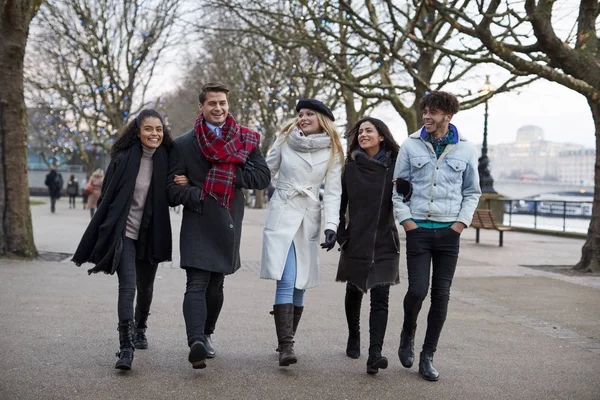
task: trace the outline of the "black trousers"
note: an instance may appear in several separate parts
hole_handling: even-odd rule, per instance
[[[57,199],[58,201],[58,196],[50,196],[50,200],[51,212],[54,213],[55,211],[55,207]]]
[[[183,312],[186,325],[186,330],[189,347],[198,340],[204,340],[204,336],[213,334],[224,300],[223,290],[224,284],[224,274],[202,270],[195,268],[185,268],[187,277],[186,288],[183,304]]]
[[[69,195],[69,206],[75,208],[76,204],[76,201],[77,195]]]
[[[134,319],[134,300],[137,287],[137,306],[138,310],[141,314],[145,314],[149,313],[152,300],[154,283],[158,265],[149,263],[136,259],[136,241],[125,236],[120,262],[117,271],[119,281],[118,296],[118,311],[119,321],[125,322]]]
[[[406,233],[407,237],[406,241],[408,274],[408,291],[404,299],[404,320],[403,329],[411,330],[416,328],[417,319],[423,302],[427,295],[431,274],[431,305],[427,320],[427,327],[423,351],[435,352],[447,314],[451,286],[457,263],[459,251],[460,234],[450,228],[436,229],[417,228]],[[433,273],[430,272],[433,265]]]
[[[390,285],[375,286],[370,291],[370,310],[369,325],[370,341],[369,352],[376,351],[381,352],[387,327],[388,315],[389,295]],[[347,319],[350,333],[358,333],[359,329],[360,311],[363,294],[354,284],[348,282],[346,288],[345,306]]]

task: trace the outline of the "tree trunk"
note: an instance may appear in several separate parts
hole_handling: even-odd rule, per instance
[[[2,109],[0,115],[0,255],[10,254],[34,258],[38,254],[34,244],[29,199],[27,169],[27,137],[26,110],[24,101],[23,72],[25,50],[30,22],[37,8],[32,2],[10,0],[2,2],[0,10],[0,69],[0,105]]]
[[[256,209],[260,209],[264,208],[265,201],[264,200],[264,190],[254,190],[255,200],[254,208]]]
[[[582,255],[580,260],[574,269],[588,272],[600,272],[600,102],[596,101],[595,103],[590,100],[588,100],[592,113],[595,125],[596,145],[596,152],[595,171],[594,184],[595,182],[591,222],[588,230],[587,239],[582,249]]]

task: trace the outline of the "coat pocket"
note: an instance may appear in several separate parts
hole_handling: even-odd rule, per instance
[[[448,158],[446,158],[446,162],[452,171],[457,173],[461,173],[466,169],[467,163],[464,161],[456,159]]]
[[[280,224],[283,212],[283,209],[273,204],[271,204],[269,208],[266,216],[264,228],[267,230],[275,231],[275,230],[279,229]]]

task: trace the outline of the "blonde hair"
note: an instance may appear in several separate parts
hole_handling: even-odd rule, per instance
[[[336,155],[336,153],[343,168],[344,164],[344,153],[339,134],[333,122],[327,117],[319,112],[316,112],[317,117],[320,127],[332,140],[331,155],[331,159],[328,166],[328,172],[333,164]],[[283,144],[291,132],[295,129],[301,130],[298,124],[299,117],[296,117],[285,124],[277,135],[279,136],[283,135],[285,136],[282,142]]]
[[[96,177],[103,178],[104,176],[104,171],[102,169],[98,168],[92,173],[92,177]]]

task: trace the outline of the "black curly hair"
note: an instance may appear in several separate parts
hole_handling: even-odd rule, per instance
[[[358,132],[361,125],[366,122],[369,122],[374,125],[379,135],[383,137],[384,139],[381,145],[387,151],[391,151],[392,155],[392,160],[396,158],[399,151],[399,146],[393,137],[387,125],[382,121],[376,118],[370,117],[364,117],[355,124],[347,131],[346,136],[351,140],[346,160],[347,162],[351,161],[351,156],[353,152],[359,148],[358,137]]]
[[[170,148],[172,144],[172,139],[170,133],[170,129],[165,125],[163,117],[154,109],[144,109],[138,114],[134,120],[130,121],[124,129],[123,132],[111,148],[111,156],[113,156],[120,151],[127,149],[136,143],[140,142],[139,137],[141,126],[144,119],[151,117],[158,118],[161,122],[163,126],[163,139],[161,145]]]
[[[437,110],[441,111],[446,114],[450,114],[455,115],[460,109],[460,105],[458,100],[456,96],[448,92],[440,91],[431,91],[426,95],[422,98],[419,105],[422,112],[427,108],[431,110]]]

